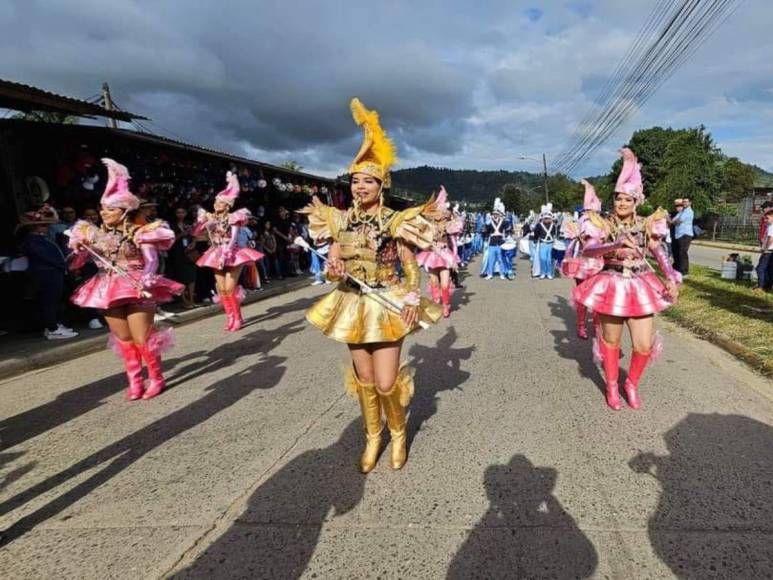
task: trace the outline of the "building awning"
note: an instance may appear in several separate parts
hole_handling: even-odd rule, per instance
[[[46,91],[42,89],[6,80],[0,78],[0,108],[16,110],[25,112],[36,111],[45,111],[90,118],[97,117],[105,117],[127,122],[137,119],[147,119],[142,116],[123,111],[109,110],[100,105],[86,101],[60,95]]]

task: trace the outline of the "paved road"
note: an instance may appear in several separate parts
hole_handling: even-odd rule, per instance
[[[321,290],[309,288],[248,307],[249,326],[239,335],[223,334],[221,319],[204,320],[179,329],[177,349],[166,362],[171,389],[153,402],[125,403],[117,361],[106,351],[0,383],[3,451],[0,455],[0,528],[6,529],[0,564],[5,578],[468,578],[472,577],[767,578],[773,576],[773,386],[720,351],[677,330],[665,327],[666,354],[645,378],[643,411],[607,411],[589,345],[573,337],[567,281],[533,281],[524,277],[512,282],[472,278],[457,296],[454,317],[406,342],[407,357],[417,366],[417,392],[410,421],[410,460],[401,472],[390,471],[385,460],[367,478],[355,471],[362,438],[357,405],[344,395],[341,380],[346,350],[305,325],[301,314]]]

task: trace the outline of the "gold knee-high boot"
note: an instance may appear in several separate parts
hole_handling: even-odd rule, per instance
[[[396,381],[388,393],[378,392],[392,439],[390,463],[391,467],[396,470],[401,469],[407,460],[406,410],[414,393],[413,369],[404,365],[400,369]]]
[[[366,437],[366,445],[360,460],[360,468],[362,473],[368,473],[373,470],[376,465],[380,453],[382,428],[381,415],[381,405],[375,384],[366,384],[359,381],[353,369],[347,370],[347,389],[352,396],[356,396],[360,403]]]

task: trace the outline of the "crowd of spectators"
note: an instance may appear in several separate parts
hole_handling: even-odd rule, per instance
[[[344,205],[341,193],[322,184],[304,183],[300,177],[290,173],[265,175],[263,170],[236,166],[223,159],[127,149],[108,153],[127,165],[132,175],[132,189],[142,200],[141,212],[147,222],[159,218],[166,220],[176,235],[175,244],[162,256],[161,268],[164,275],[183,284],[186,288],[180,299],[181,306],[186,309],[213,302],[215,292],[213,270],[194,265],[210,243],[205,235],[193,236],[193,226],[200,207],[211,212],[216,193],[224,187],[226,170],[236,171],[243,189],[235,208],[247,207],[253,215],[250,222],[240,230],[238,244],[252,246],[266,257],[245,269],[241,285],[256,291],[276,280],[304,275],[309,272],[310,258],[292,241],[298,236],[308,237],[306,217],[294,211],[307,203],[310,194],[320,195],[328,204]],[[59,159],[48,205],[56,211],[55,219],[34,226],[19,224],[14,257],[27,257],[25,272],[12,273],[11,283],[18,286],[18,302],[23,303],[27,314],[21,322],[25,330],[43,330],[47,339],[69,338],[77,334],[56,320],[97,329],[103,326],[98,313],[70,307],[67,299],[74,289],[97,272],[93,263],[77,271],[62,267],[58,260],[55,269],[46,269],[42,275],[29,254],[31,248],[40,248],[52,256],[56,252],[66,264],[69,253],[65,233],[79,218],[100,225],[99,199],[104,188],[105,173],[95,154],[83,147]],[[53,273],[58,278],[53,287],[49,279]],[[161,317],[170,314],[160,310]]]

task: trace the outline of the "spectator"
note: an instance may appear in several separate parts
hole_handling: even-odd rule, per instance
[[[293,225],[291,220],[289,211],[284,206],[280,206],[278,212],[279,219],[274,230],[275,238],[277,242],[277,261],[281,269],[282,275],[296,276],[297,274],[290,270],[290,261],[288,249],[288,245],[292,243],[292,239],[290,236],[290,229]]]
[[[66,255],[68,253],[67,246],[67,239],[64,233],[67,230],[72,227],[77,219],[77,214],[75,210],[72,206],[64,206],[60,213],[61,218],[58,223],[51,225],[49,229],[48,238],[59,246]]]
[[[670,216],[668,221],[669,225],[669,234],[668,247],[672,257],[674,268],[678,270],[678,251],[676,237],[675,233],[676,225],[674,221],[683,210],[683,199],[674,199],[674,205],[675,209]]]
[[[274,233],[273,227],[271,221],[266,221],[264,225],[264,230],[261,239],[261,244],[266,255],[265,262],[268,270],[271,270],[271,274],[279,279],[283,279],[281,268],[279,264],[278,251],[278,244],[277,239]]]
[[[687,278],[689,274],[689,250],[694,234],[693,225],[694,215],[689,198],[683,198],[683,209],[676,216],[674,220],[675,228],[676,251],[675,254],[676,258],[675,269],[681,273],[683,278]]]
[[[761,245],[761,255],[756,269],[758,277],[758,281],[757,286],[754,290],[758,292],[770,291],[773,286],[773,207],[768,207],[763,214],[763,221],[767,224],[765,237],[763,239]]]
[[[95,225],[96,226],[100,226],[100,217],[98,211],[95,209],[90,207],[83,210],[83,219]]]
[[[28,271],[32,281],[36,300],[37,312],[44,326],[44,335],[47,340],[67,339],[75,337],[77,333],[57,322],[57,315],[62,299],[66,269],[66,262],[64,254],[58,245],[52,242],[47,236],[50,225],[58,222],[58,217],[54,209],[44,205],[40,210],[25,213],[18,225],[26,230],[26,234],[21,244],[21,249],[30,262]]]
[[[184,308],[189,309],[196,307],[195,298],[196,266],[195,261],[198,257],[195,243],[192,236],[192,223],[187,219],[188,213],[184,207],[178,207],[175,211],[175,219],[172,224],[172,229],[175,233],[175,241],[169,252],[169,259],[172,278],[186,287],[181,296]]]

